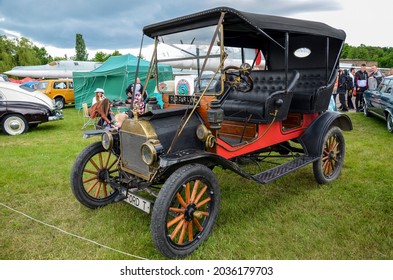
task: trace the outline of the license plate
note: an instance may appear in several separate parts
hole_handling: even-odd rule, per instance
[[[124,200],[124,201],[141,210],[149,214],[150,212],[151,202],[132,193],[124,191],[123,194],[127,196],[126,197]]]

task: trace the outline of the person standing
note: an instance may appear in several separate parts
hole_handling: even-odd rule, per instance
[[[332,95],[333,97],[334,103],[335,105],[337,101],[336,100],[337,95],[338,81],[339,75],[337,75],[333,89]],[[342,72],[341,68],[338,68],[338,72],[340,75],[341,70]]]
[[[347,74],[343,71],[340,68],[339,72],[338,81],[337,94],[339,95],[339,99],[341,106],[341,111],[345,112],[349,111],[348,110],[346,103],[346,95],[347,89],[346,91],[347,79]]]
[[[361,64],[361,69],[356,72],[355,75],[355,80],[356,96],[355,103],[356,111],[359,112],[363,110],[363,92],[367,89],[367,85],[368,75],[366,71],[366,64]]]
[[[132,104],[131,110],[133,108],[137,110],[139,114],[143,114],[145,110],[145,102],[144,102],[147,97],[147,94],[143,86],[140,81],[139,77],[136,78],[135,91],[134,88],[134,84],[131,84],[127,87],[126,92],[128,97],[126,101],[126,103]],[[130,97],[133,96],[133,98]]]
[[[356,94],[354,94],[355,76],[355,68],[350,68],[350,70],[347,79],[347,99],[348,109],[355,109],[352,99],[352,97]]]
[[[376,65],[373,65],[370,72],[368,82],[368,89],[373,90],[377,88],[381,82],[384,76],[380,70],[378,69]]]

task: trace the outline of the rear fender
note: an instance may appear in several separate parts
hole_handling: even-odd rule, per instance
[[[306,154],[310,156],[319,156],[321,152],[321,148],[323,144],[324,137],[329,128],[333,126],[338,126],[341,130],[349,131],[353,129],[352,123],[350,119],[347,115],[332,111],[327,111],[323,113],[316,119],[313,122],[300,137],[299,140],[302,145],[304,149]]]

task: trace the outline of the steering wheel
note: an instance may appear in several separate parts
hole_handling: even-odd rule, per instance
[[[247,92],[252,90],[253,86],[253,82],[250,76],[251,71],[251,67],[248,63],[244,63],[239,66],[241,67],[233,66],[227,66],[227,67],[223,69],[223,71],[225,75],[225,83],[226,83],[233,88],[241,92]]]

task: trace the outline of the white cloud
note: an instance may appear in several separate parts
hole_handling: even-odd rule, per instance
[[[357,0],[340,1],[341,8],[340,10],[334,11],[302,13],[295,14],[294,17],[304,19],[323,22],[333,27],[341,29],[345,31],[347,35],[346,41],[349,45],[356,46],[362,44],[370,46],[393,47],[393,38],[390,33],[392,14],[390,1],[386,0],[380,0],[377,2],[365,2]]]

